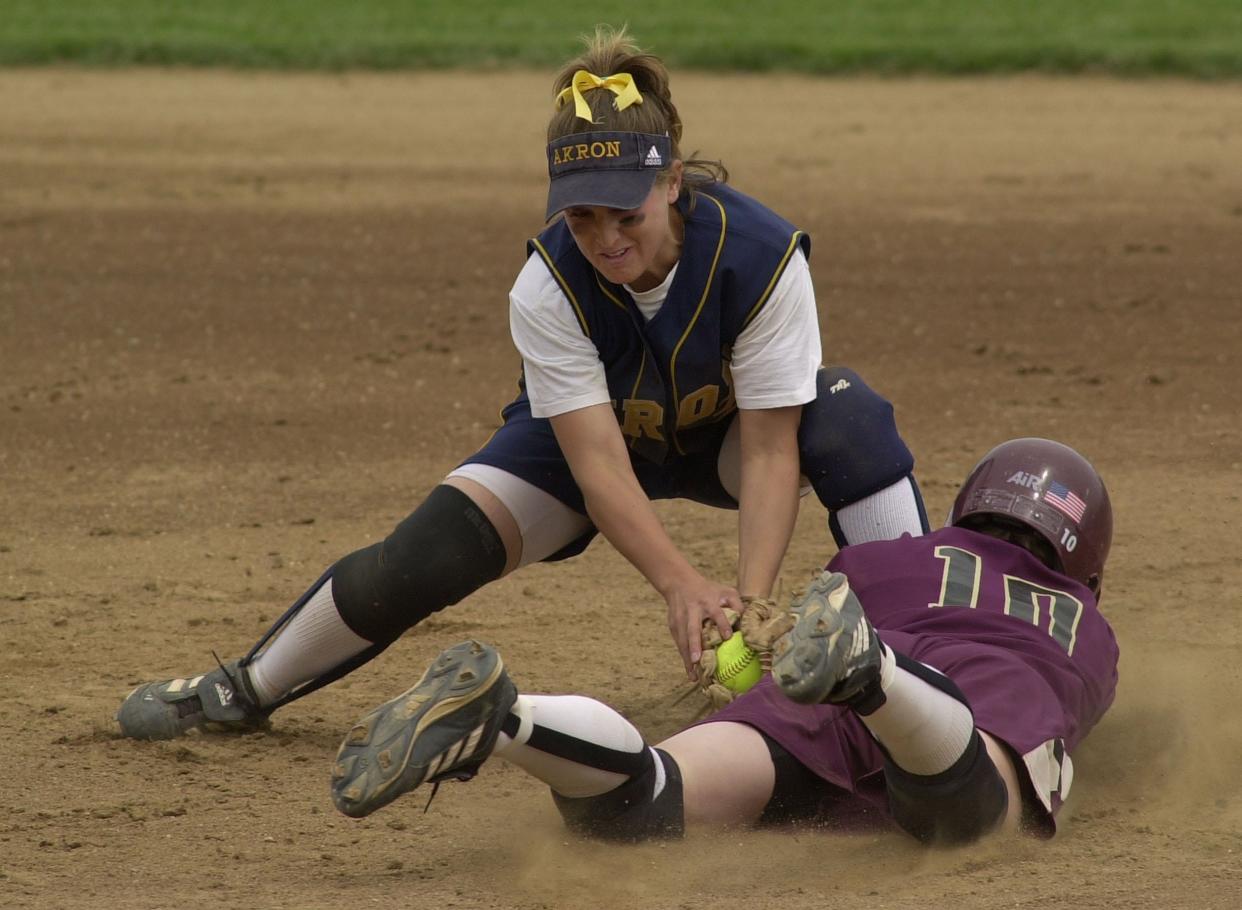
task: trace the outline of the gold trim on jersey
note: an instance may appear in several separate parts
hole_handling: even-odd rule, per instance
[[[587,338],[591,338],[590,327],[580,306],[568,283],[556,267],[550,255],[538,238],[534,238],[530,241],[536,249],[571,304],[582,329]]]
[[[593,269],[593,273],[598,287],[605,296],[620,309],[628,314],[630,311],[620,299],[611,293],[600,278],[599,272]]]
[[[673,402],[680,402],[677,386],[676,373],[676,359],[683,345],[699,319],[713,283],[726,236],[727,220],[726,210],[721,202],[708,194],[700,192],[699,195],[711,200],[718,208],[721,220],[719,237],[715,254],[700,299],[690,323],[674,348],[669,360],[669,373]],[[685,454],[678,439],[677,427],[674,427],[671,441],[678,454]]]
[[[740,331],[744,331],[745,329],[757,315],[769,298],[775,286],[786,267],[795,250],[799,247],[799,241],[804,232],[795,229],[788,247],[766,288],[742,322]]]

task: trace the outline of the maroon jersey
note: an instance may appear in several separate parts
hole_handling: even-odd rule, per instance
[[[869,619],[886,642],[885,630],[1001,646],[1022,657],[1055,695],[1066,727],[1059,731],[1069,748],[1075,746],[1112,703],[1117,680],[1118,651],[1113,631],[1098,609],[1094,595],[1086,587],[1050,569],[1022,548],[979,533],[957,528],[948,528],[920,537],[870,543],[843,549],[828,566],[846,574]]]
[[[949,527],[924,536],[860,544],[843,549],[829,564],[830,570],[843,572],[880,637],[889,647],[949,675],[968,698],[977,725],[1008,745],[1021,761],[1050,819],[1072,783],[1071,751],[1110,706],[1116,689],[1118,653],[1115,637],[1088,588],[1048,568],[1022,548],[973,531]],[[835,706],[800,706],[786,700],[768,679],[710,719],[745,722],[768,734],[819,776],[852,792],[863,779],[882,770],[883,757],[853,713]]]

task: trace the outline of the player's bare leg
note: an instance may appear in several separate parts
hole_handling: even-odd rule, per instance
[[[702,825],[717,828],[751,825],[760,818],[772,797],[775,784],[775,771],[769,749],[762,735],[755,728],[743,723],[719,722],[693,726],[676,734],[658,745],[677,761],[683,779],[685,823],[689,827]]]

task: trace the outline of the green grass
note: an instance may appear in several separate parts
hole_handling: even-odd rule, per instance
[[[807,71],[811,72],[952,73],[1038,71],[1236,77],[1242,75],[1242,0],[745,0],[635,1],[610,11],[602,6],[540,0],[109,0],[0,0],[0,65],[181,65],[255,68],[370,69],[525,66],[552,68],[577,50],[576,37],[610,15],[628,22],[637,40],[679,68]]]

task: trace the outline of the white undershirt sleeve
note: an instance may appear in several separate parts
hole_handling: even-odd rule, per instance
[[[791,257],[768,301],[752,321],[739,335],[733,347],[732,374],[737,405],[745,409],[774,408],[806,404],[816,398],[816,375],[822,361],[822,355],[817,308],[808,262],[799,248]]]
[[[513,341],[523,359],[525,382],[533,416],[543,418],[610,401],[605,371],[596,347],[583,331],[571,304],[538,254],[532,254],[518,276],[510,293],[510,325]]]

